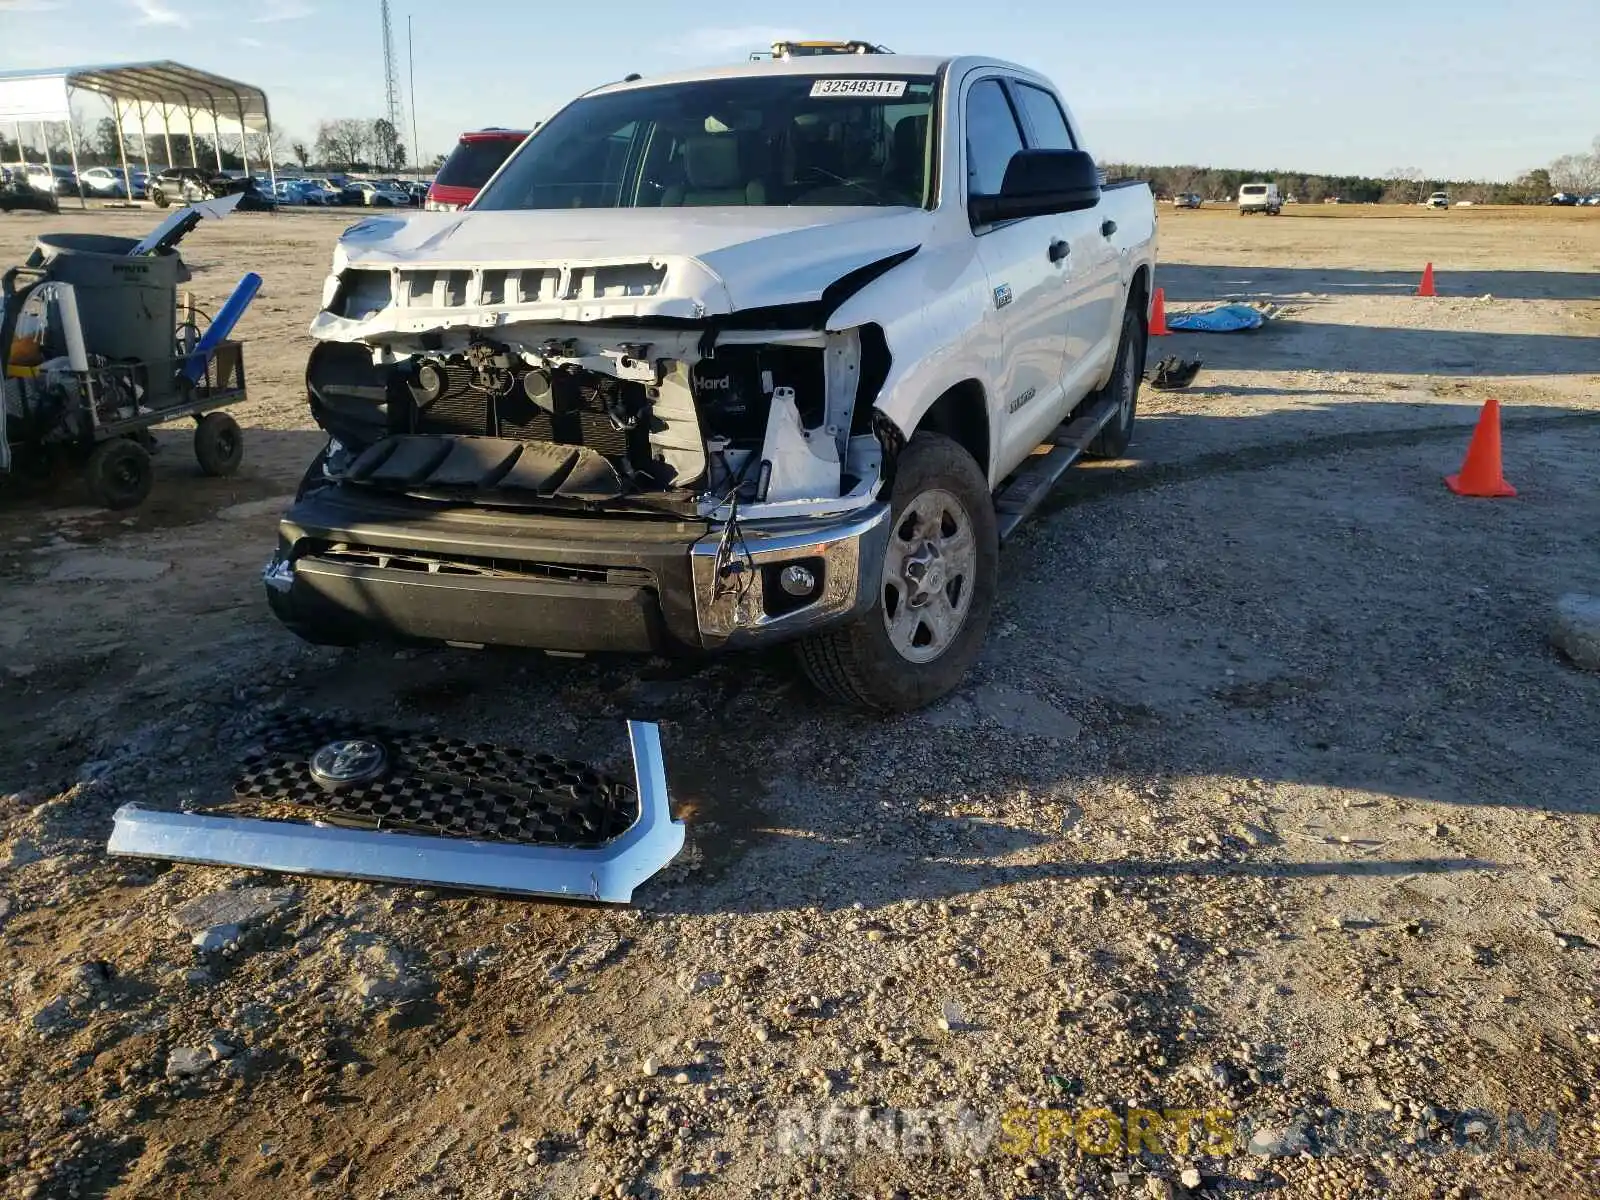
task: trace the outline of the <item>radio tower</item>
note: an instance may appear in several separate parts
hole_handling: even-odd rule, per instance
[[[388,144],[383,147],[390,169],[396,169],[397,148],[401,126],[401,111],[400,88],[391,28],[389,0],[382,0],[381,9],[386,95],[386,113]]]

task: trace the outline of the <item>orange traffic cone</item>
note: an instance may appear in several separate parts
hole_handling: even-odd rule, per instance
[[[1420,297],[1436,297],[1434,270],[1433,265],[1430,261],[1425,267],[1420,284],[1416,293]]]
[[[1502,471],[1500,419],[1498,401],[1491,397],[1483,407],[1460,472],[1446,477],[1445,481],[1450,490],[1459,495],[1477,497],[1515,497],[1518,493],[1504,478]]]
[[[1149,336],[1166,336],[1170,334],[1166,319],[1165,310],[1164,289],[1158,287],[1154,297],[1150,322]]]

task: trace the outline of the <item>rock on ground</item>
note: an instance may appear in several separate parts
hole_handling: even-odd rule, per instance
[[[1552,643],[1577,666],[1585,670],[1600,671],[1600,597],[1571,593],[1563,596],[1557,603],[1551,637]]]

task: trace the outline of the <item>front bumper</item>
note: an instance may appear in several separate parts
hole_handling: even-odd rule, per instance
[[[280,523],[278,552],[263,574],[269,603],[283,624],[308,640],[329,645],[381,640],[517,647],[570,652],[690,653],[773,643],[813,632],[870,610],[876,596],[889,528],[889,506],[880,502],[841,517],[740,523],[735,533],[699,522],[423,506],[369,489],[335,486],[308,493]],[[815,583],[812,591],[795,597],[782,588],[779,575],[790,565],[802,567]]]

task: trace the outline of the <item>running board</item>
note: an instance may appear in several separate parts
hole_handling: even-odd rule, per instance
[[[1043,446],[1048,448],[1042,453],[1035,452],[1002,486],[995,499],[999,538],[1002,543],[1042,504],[1061,477],[1081,458],[1092,441],[1117,414],[1117,403],[1108,395],[1094,403],[1087,411],[1058,427]]]
[[[321,823],[207,815],[149,809],[133,803],[116,810],[108,852],[114,855],[325,877],[470,889],[517,895],[585,899],[616,904],[629,904],[634,889],[673,860],[684,846],[685,826],[672,818],[658,729],[654,724],[629,721],[628,726],[640,810],[634,824],[607,843],[594,847],[561,847],[382,831]]]

